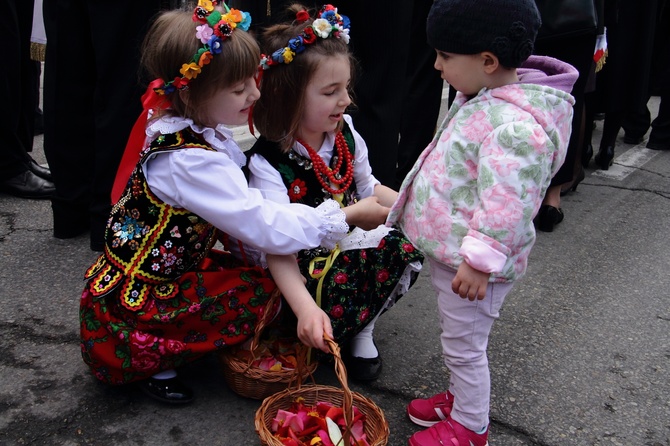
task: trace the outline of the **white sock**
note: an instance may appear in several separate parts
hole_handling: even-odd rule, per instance
[[[152,376],[152,378],[159,380],[164,380],[173,378],[177,376],[177,372],[173,369],[169,369],[171,370],[165,370],[157,373]]]
[[[378,351],[374,344],[373,337],[374,326],[376,321],[376,317],[358,334],[350,341],[351,354],[355,357],[366,358],[374,358],[378,356]]]

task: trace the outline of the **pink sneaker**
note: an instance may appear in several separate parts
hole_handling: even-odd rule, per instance
[[[442,421],[423,431],[415,433],[409,440],[409,446],[488,446],[487,437],[488,439],[488,427],[483,434],[478,434],[466,428],[449,417],[446,421]]]
[[[454,400],[454,396],[448,391],[445,393],[439,393],[427,399],[416,399],[410,402],[407,408],[407,413],[411,421],[420,426],[425,427],[430,427],[439,422],[447,419],[451,412]]]

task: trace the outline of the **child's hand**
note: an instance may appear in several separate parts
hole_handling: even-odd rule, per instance
[[[387,217],[390,210],[390,208],[380,205],[378,197],[371,196],[360,200],[354,204],[346,207],[343,210],[347,217],[347,223],[359,227],[364,230],[371,230],[385,223]]]
[[[490,274],[478,270],[467,264],[464,260],[459,267],[456,275],[452,282],[452,291],[457,294],[462,298],[466,298],[473,302],[476,299],[481,300],[485,298]]]
[[[300,310],[300,314],[295,313],[298,318],[297,333],[300,340],[306,345],[310,347],[319,349],[327,353],[331,352],[323,339],[324,332],[331,338],[333,338],[332,326],[329,318],[326,313],[317,306],[314,305]]]

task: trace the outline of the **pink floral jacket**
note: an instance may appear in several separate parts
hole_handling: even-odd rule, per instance
[[[550,82],[542,81],[538,84],[524,83],[522,78],[520,82],[493,89],[483,89],[474,97],[468,98],[459,93],[431,144],[425,149],[403,183],[398,198],[389,215],[387,225],[398,224],[414,245],[430,258],[455,269],[465,260],[475,269],[491,273],[491,282],[510,282],[520,278],[526,271],[528,257],[535,240],[535,231],[532,223],[552,178],[564,161],[571,130],[574,98],[565,91],[547,86]],[[576,70],[565,63],[572,79],[569,90],[577,77]]]

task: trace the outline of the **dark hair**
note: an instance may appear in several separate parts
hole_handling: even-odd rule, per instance
[[[279,142],[282,150],[288,150],[295,140],[304,110],[305,87],[310,81],[323,57],[345,56],[350,63],[352,86],[355,69],[355,60],[345,41],[339,38],[330,37],[325,39],[317,38],[313,44],[305,45],[305,51],[295,55],[291,63],[274,65],[262,73],[260,89],[262,95],[255,105],[253,113],[254,123],[261,134],[270,141]],[[304,28],[315,20],[311,18],[305,22],[291,22],[270,26],[262,34],[263,53],[270,55],[277,50],[286,46],[289,40],[301,34]],[[303,5],[295,3],[288,8],[288,16],[295,17],[297,12],[307,9]]]
[[[174,113],[192,119],[196,124],[204,125],[206,117],[202,115],[203,106],[220,89],[232,86],[249,78],[256,74],[260,57],[260,50],[255,39],[246,32],[237,30],[223,42],[221,53],[214,55],[209,64],[204,66],[201,73],[190,82],[187,90],[174,92],[169,95]],[[189,62],[202,44],[195,36],[197,23],[192,20],[192,11],[172,10],[160,14],[145,37],[142,48],[142,57],[141,62],[151,79],[159,78],[167,82],[180,75],[179,70],[182,65]]]

